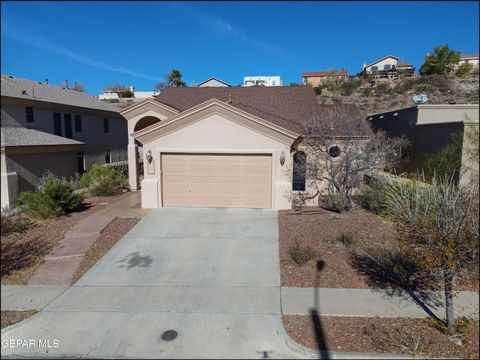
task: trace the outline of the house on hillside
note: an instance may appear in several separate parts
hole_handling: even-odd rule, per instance
[[[399,79],[403,77],[410,77],[415,75],[415,70],[412,64],[401,63],[398,57],[389,55],[369,64],[364,63],[363,67],[363,71],[365,75],[369,78],[376,79]]]
[[[472,65],[472,70],[478,70],[480,62],[480,56],[477,54],[471,54],[469,55],[461,55],[460,59],[458,63],[455,67],[456,68],[461,65],[464,64],[468,64]]]
[[[134,95],[129,99],[133,100],[140,101],[147,98],[152,98],[160,93],[157,91],[136,91],[134,85],[129,85],[128,92]],[[98,95],[98,99],[103,100],[119,100],[124,97],[122,96],[122,91],[114,89],[105,89]]]
[[[33,190],[46,170],[60,177],[72,178],[77,174],[89,170],[94,163],[104,164],[127,160],[127,123],[119,114],[119,109],[85,93],[53,85],[2,74],[1,79],[1,200],[1,206],[13,206],[20,191]]]
[[[460,184],[467,185],[472,179],[473,172],[478,173],[478,160],[472,162],[466,151],[471,145],[465,135],[470,130],[479,130],[479,105],[443,104],[436,105],[432,104],[423,104],[388,112],[375,114],[368,117],[374,131],[382,130],[395,137],[405,135],[411,144],[404,155],[408,160],[397,169],[398,172],[414,173],[427,171],[425,164],[426,157],[442,149],[452,141],[452,135],[460,136],[461,148],[458,155],[460,166],[458,172]]]
[[[197,85],[199,87],[230,87],[231,85],[221,80],[214,77],[213,77],[204,81]]]
[[[348,79],[348,70],[331,70],[329,71],[309,72],[305,72],[301,73],[303,85],[309,85],[315,87],[323,83],[330,81],[340,80],[344,80]]]
[[[283,86],[282,80],[281,80],[280,76],[246,76],[248,77],[244,77],[243,85],[241,85],[245,87],[254,86],[265,86],[270,87],[279,86]]]
[[[120,113],[128,120],[129,144],[129,178],[131,190],[141,188],[142,208],[157,208],[165,206],[210,207],[235,207],[277,209],[291,209],[291,192],[313,191],[305,173],[305,164],[310,161],[309,150],[303,143],[302,137],[306,132],[306,121],[315,119],[327,111],[335,115],[338,108],[346,105],[320,105],[312,88],[307,86],[283,87],[174,87],[166,89],[158,96],[123,109]],[[341,130],[331,138],[330,155],[333,160],[342,154],[342,136],[346,135]],[[353,134],[367,141],[371,138],[371,130],[359,113],[352,112],[347,121],[365,124],[365,132]],[[138,181],[139,146],[143,148],[144,178],[140,185]]]

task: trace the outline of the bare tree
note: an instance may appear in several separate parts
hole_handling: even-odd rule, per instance
[[[400,240],[408,254],[422,265],[438,272],[443,276],[444,282],[447,325],[450,333],[456,333],[453,305],[453,287],[455,279],[463,271],[476,268],[478,274],[479,248],[479,201],[478,194],[473,194],[464,188],[457,186],[452,176],[441,180],[434,178],[431,184],[417,181],[409,182],[393,183],[387,186],[386,193],[386,214],[393,220],[400,235]]]
[[[118,82],[114,82],[114,83],[107,87],[106,89],[109,90],[117,92],[124,92],[130,90],[123,84]]]
[[[155,91],[160,92],[166,89],[170,86],[168,78],[168,74],[167,74],[163,76],[163,80],[159,81],[155,86]]]
[[[77,83],[75,82],[74,86],[70,89],[81,92],[85,92],[85,86],[83,84]]]
[[[304,203],[321,195],[326,191],[328,198],[336,198],[344,209],[350,209],[353,203],[353,196],[355,189],[359,186],[364,175],[373,171],[389,167],[401,161],[401,150],[408,144],[404,138],[390,138],[381,132],[374,134],[366,120],[356,107],[347,105],[321,105],[305,125],[305,135],[303,139],[306,154],[305,169],[301,169],[302,164],[294,164],[294,176],[296,167],[305,172],[308,185],[306,192],[299,193],[300,201]]]

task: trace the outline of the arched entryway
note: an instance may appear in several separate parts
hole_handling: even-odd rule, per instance
[[[129,156],[133,156],[134,159],[129,159],[129,169],[135,169],[133,174],[129,175],[130,179],[130,184],[135,184],[135,189],[138,189],[144,175],[143,152],[143,144],[136,140],[132,141],[133,138],[129,140],[133,142],[133,144],[131,144],[133,151],[129,152]],[[157,117],[153,116],[146,116],[137,120],[133,128],[133,131],[136,132],[148,127],[161,121],[161,119]],[[134,181],[132,181],[132,177],[134,177]]]
[[[153,116],[147,116],[142,118],[137,121],[134,127],[134,130],[135,132],[145,128],[161,121],[162,120],[158,118]]]

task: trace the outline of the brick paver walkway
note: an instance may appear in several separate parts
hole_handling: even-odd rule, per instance
[[[114,203],[108,205],[103,209],[98,211],[84,219],[67,231],[64,237],[45,258],[45,262],[40,266],[30,280],[28,285],[57,285],[70,286],[73,275],[81,262],[85,254],[106,226],[117,217],[132,218],[142,218],[149,210],[138,208],[131,208],[140,202],[140,192],[135,192],[126,198]]]

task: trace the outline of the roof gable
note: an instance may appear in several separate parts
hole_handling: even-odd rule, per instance
[[[204,81],[197,85],[197,87],[199,87],[211,81],[216,81],[223,84],[228,87],[231,87],[231,85],[222,80],[219,79],[214,77],[212,77]]]
[[[398,61],[399,59],[398,57],[390,55],[388,55],[372,63],[365,66],[365,68],[372,66],[386,59],[391,58],[392,58]]]
[[[175,116],[159,123],[154,124],[131,134],[135,138],[144,144],[168,134],[213,114],[219,114],[224,117],[265,135],[274,138],[283,143],[290,145],[298,136],[298,134],[287,129],[281,127],[236,107],[214,98],[178,114]]]

